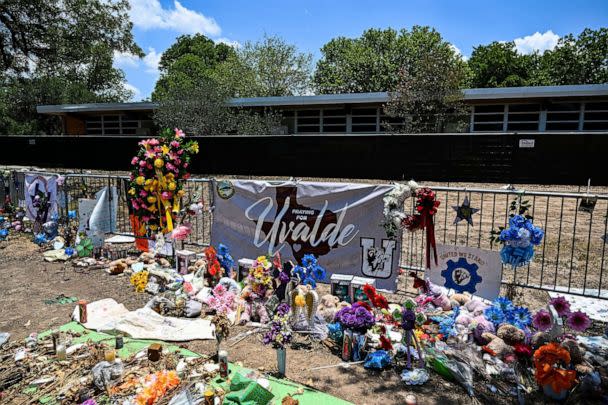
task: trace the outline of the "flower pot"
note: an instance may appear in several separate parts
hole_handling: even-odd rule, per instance
[[[543,391],[545,395],[552,399],[557,400],[562,400],[566,398],[568,394],[569,390],[565,389],[558,392],[554,391],[550,384],[545,384],[547,385],[543,385]]]
[[[278,348],[276,349],[277,355],[277,366],[278,372],[280,376],[285,376],[286,372],[286,348]]]

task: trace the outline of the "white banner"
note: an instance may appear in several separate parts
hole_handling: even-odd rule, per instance
[[[54,214],[57,214],[57,175],[52,175],[48,176],[30,173],[25,175],[25,200],[26,214],[30,220],[35,221],[38,214],[40,214],[41,224],[49,221]],[[33,203],[36,195],[45,198],[49,204],[48,208],[41,212],[35,207]]]
[[[459,292],[468,292],[474,295],[493,301],[499,294],[501,282],[501,275],[502,267],[499,252],[470,247],[446,245],[437,244],[438,266],[431,259],[431,270],[426,272],[431,282]]]
[[[79,232],[85,232],[92,241],[94,246],[99,247],[103,244],[105,234],[115,232],[116,228],[118,201],[116,187],[112,186],[108,194],[108,187],[106,186],[96,193],[95,199],[79,199]]]
[[[299,263],[305,254],[314,254],[327,272],[327,283],[332,273],[353,275],[376,279],[376,287],[391,291],[395,290],[400,261],[401,243],[400,237],[389,239],[381,225],[383,218],[383,196],[393,188],[389,185],[376,185],[341,183],[295,182],[276,182],[245,180],[229,181],[225,180],[213,183],[215,199],[212,233],[212,243],[215,247],[220,243],[227,245],[235,259],[246,258],[254,259],[258,256],[280,252],[283,261],[294,260]]]

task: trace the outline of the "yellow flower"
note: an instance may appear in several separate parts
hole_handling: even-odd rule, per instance
[[[170,173],[172,172],[168,173],[165,177],[170,180],[174,180],[174,173]]]
[[[151,224],[150,226],[149,224],[149,228],[153,231],[157,230],[158,228],[159,227],[155,224]]]
[[[130,195],[134,195],[136,194],[136,190],[134,188],[130,188],[128,192]]]
[[[176,188],[176,183],[172,181],[168,183],[168,188],[170,191],[174,191]]]
[[[144,184],[145,180],[146,179],[142,176],[138,176],[135,180],[136,184],[141,186],[142,185]]]
[[[148,186],[149,186],[153,183],[153,179],[146,179],[145,181],[145,185]]]
[[[295,305],[298,307],[304,307],[305,305],[305,300],[303,296],[301,295],[297,295],[295,298]]]
[[[147,203],[153,204],[157,201],[156,197],[152,196],[148,196],[147,201],[149,202]]]
[[[157,211],[157,207],[154,205],[150,205],[148,208],[149,211],[153,212],[153,213]]]
[[[183,190],[179,190],[177,193],[178,197],[183,197],[185,195],[185,191]]]
[[[193,142],[191,146],[190,147],[191,152],[196,154],[199,153],[199,146],[197,142]]]
[[[157,168],[162,168],[164,165],[164,161],[162,159],[158,158],[154,161],[154,166]]]
[[[167,145],[163,145],[161,148],[163,155],[167,155],[168,154],[170,149],[169,148]]]

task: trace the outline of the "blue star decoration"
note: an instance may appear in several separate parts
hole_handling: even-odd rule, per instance
[[[456,212],[456,217],[453,224],[456,224],[462,220],[466,220],[469,225],[473,225],[472,215],[479,211],[479,209],[470,207],[470,203],[468,197],[465,197],[462,205],[458,206],[451,206]]]

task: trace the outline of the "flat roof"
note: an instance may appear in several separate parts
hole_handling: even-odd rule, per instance
[[[499,88],[480,88],[463,90],[464,101],[472,101],[547,98],[588,97],[608,97],[608,84],[590,84],[588,85],[540,86]],[[352,93],[317,95],[299,96],[237,98],[230,99],[227,104],[236,107],[262,107],[295,106],[329,105],[338,104],[375,104],[386,103],[389,99],[389,92],[375,92],[371,93]],[[95,112],[126,111],[138,111],[153,110],[158,107],[158,103],[152,102],[129,102],[125,103],[104,103],[45,105],[37,106],[37,112],[43,114],[57,114]]]

